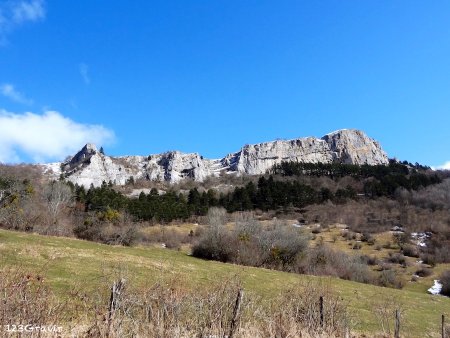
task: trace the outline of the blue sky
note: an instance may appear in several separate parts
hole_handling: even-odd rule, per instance
[[[358,128],[379,141],[390,156],[435,166],[443,165],[450,160],[450,1],[341,1],[194,0],[190,1],[103,1],[9,0],[0,2],[0,162],[61,160],[89,140],[104,145],[106,153],[114,155],[159,153],[168,150],[196,152],[210,158],[217,158],[239,149],[242,145],[275,139],[322,135],[341,128]]]

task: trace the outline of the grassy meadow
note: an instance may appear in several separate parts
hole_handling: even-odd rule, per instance
[[[120,275],[124,276],[128,283],[138,286],[150,285],[162,278],[175,278],[188,288],[203,288],[214,282],[237,276],[242,282],[246,292],[262,299],[269,299],[276,296],[284,289],[291,288],[306,280],[332,287],[349,305],[354,323],[353,331],[370,335],[381,332],[379,311],[399,308],[403,310],[402,323],[402,335],[406,337],[439,337],[441,313],[450,316],[450,298],[428,295],[425,290],[432,280],[432,276],[414,284],[408,285],[402,290],[385,288],[326,277],[317,277],[293,274],[259,268],[245,267],[193,258],[183,251],[177,251],[155,247],[131,247],[111,246],[69,238],[42,236],[40,235],[0,230],[0,259],[1,268],[19,268],[32,273],[42,274],[57,296],[63,300],[73,288],[108,291],[111,282]]]

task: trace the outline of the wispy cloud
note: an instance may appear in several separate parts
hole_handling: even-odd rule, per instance
[[[19,162],[30,158],[36,162],[42,162],[56,160],[61,160],[67,156],[73,154],[82,147],[85,143],[107,144],[113,142],[115,138],[113,131],[101,125],[93,125],[76,122],[56,111],[47,111],[42,114],[36,114],[31,112],[21,113],[14,113],[0,110],[0,162],[7,163]],[[26,156],[25,159],[20,156]]]
[[[448,161],[443,164],[439,166],[435,167],[435,169],[442,170],[450,170],[450,161]]]
[[[90,84],[89,69],[88,65],[84,63],[81,63],[79,66],[79,71],[82,78],[85,84]]]
[[[28,21],[37,21],[45,18],[46,12],[45,13],[44,2],[41,0],[35,0],[33,1],[22,1],[13,3],[12,10],[12,18],[13,22],[17,24],[21,24]]]
[[[19,27],[28,22],[36,22],[45,19],[46,15],[46,8],[44,0],[11,0],[0,3],[0,44],[5,44],[7,40],[6,39],[7,34]]]
[[[0,94],[18,103],[29,105],[33,104],[33,100],[32,100],[28,98],[23,94],[16,90],[16,88],[11,84],[4,84],[0,85]]]

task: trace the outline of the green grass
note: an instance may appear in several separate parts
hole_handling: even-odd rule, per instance
[[[120,272],[136,285],[148,285],[162,277],[176,276],[188,287],[197,287],[236,275],[241,278],[247,292],[266,298],[275,297],[283,290],[296,285],[301,281],[310,280],[330,284],[349,305],[356,320],[356,330],[370,334],[380,330],[379,321],[373,309],[385,301],[396,300],[405,310],[402,325],[402,331],[405,337],[437,337],[440,331],[440,314],[450,315],[450,298],[428,295],[422,287],[413,287],[402,290],[389,289],[331,278],[298,275],[264,269],[247,267],[201,260],[189,256],[184,253],[161,248],[149,247],[135,247],[131,248],[105,245],[73,239],[43,236],[32,234],[0,230],[0,267],[19,267],[36,272],[42,271],[50,285],[58,296],[65,297],[72,288],[82,285],[98,286],[106,288],[106,281],[110,280]]]

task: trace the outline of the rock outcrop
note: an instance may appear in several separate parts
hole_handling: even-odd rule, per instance
[[[175,183],[185,179],[191,179],[197,181],[202,181],[210,176],[216,176],[224,171],[230,173],[254,175],[266,173],[273,165],[285,161],[293,161],[319,163],[333,163],[364,164],[375,165],[388,163],[387,156],[378,143],[359,130],[339,130],[321,138],[309,137],[290,140],[280,140],[244,146],[238,152],[230,154],[219,160],[213,160],[205,159],[197,153],[183,153],[176,151],[146,156],[131,156],[113,157],[104,155],[92,144],[88,144],[69,160],[63,163],[44,165],[48,172],[52,171],[55,176],[63,175],[69,181],[88,187],[92,184],[99,187],[103,181],[121,185],[132,179],[143,179]]]
[[[341,163],[352,164],[367,164],[371,165],[384,164],[388,164],[388,159],[386,154],[382,149],[379,143],[372,139],[368,138],[366,134],[358,130],[348,130],[340,130],[326,135],[322,138],[328,145],[332,153],[334,162],[336,161]]]

